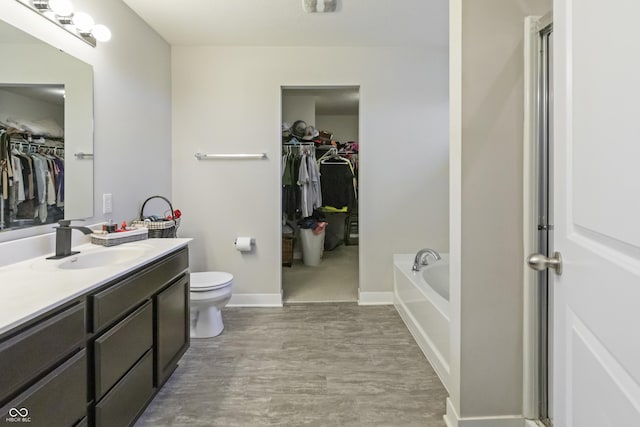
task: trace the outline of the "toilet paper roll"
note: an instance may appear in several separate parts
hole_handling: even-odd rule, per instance
[[[255,241],[250,237],[237,237],[235,243],[236,249],[241,252],[246,252],[251,251],[252,247],[252,243]]]

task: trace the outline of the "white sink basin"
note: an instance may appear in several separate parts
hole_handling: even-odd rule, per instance
[[[108,267],[129,262],[141,257],[147,253],[150,248],[144,245],[126,245],[121,246],[106,247],[95,250],[84,251],[60,260],[39,260],[31,266],[35,269],[54,270],[58,269],[67,270],[75,270]]]

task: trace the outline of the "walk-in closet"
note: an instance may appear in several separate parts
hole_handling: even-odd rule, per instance
[[[282,89],[282,279],[283,302],[288,303],[343,301],[358,301],[359,254],[358,237],[358,179],[360,143],[359,138],[359,89],[355,87],[333,87],[311,88],[288,87]]]

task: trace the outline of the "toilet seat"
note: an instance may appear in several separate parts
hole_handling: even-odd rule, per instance
[[[230,285],[233,279],[233,275],[225,272],[210,272],[190,273],[190,292],[204,292],[219,289]]]

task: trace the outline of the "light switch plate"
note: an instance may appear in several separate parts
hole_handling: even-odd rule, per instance
[[[106,193],[104,194],[103,195],[103,214],[113,213],[112,212],[112,194],[110,193]]]

